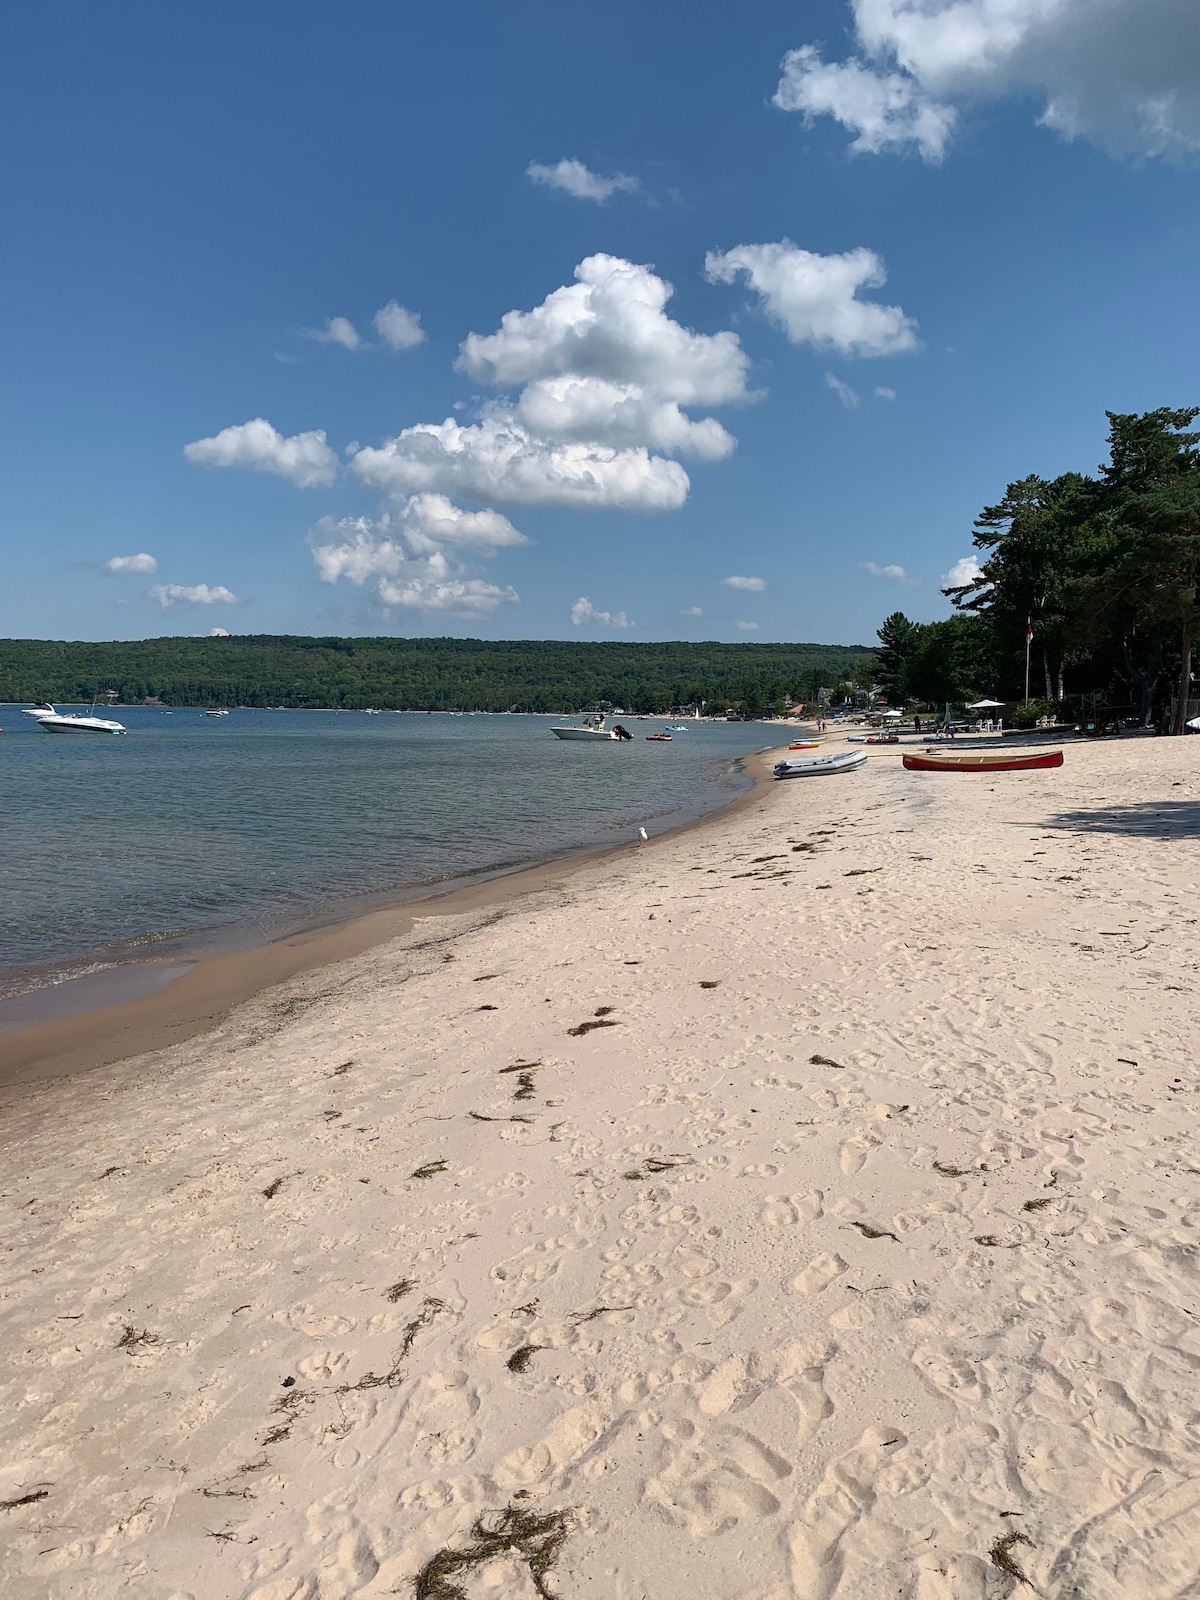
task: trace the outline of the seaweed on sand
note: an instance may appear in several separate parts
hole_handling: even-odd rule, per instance
[[[810,1064],[830,1067],[839,1070],[845,1070],[844,1066],[831,1058],[820,1054],[813,1054],[810,1058]],[[827,886],[817,886],[820,887],[829,887]]]
[[[415,1279],[405,1277],[399,1280],[387,1289],[386,1296],[389,1302],[395,1303],[408,1294],[416,1285]]]
[[[397,1387],[401,1380],[401,1367],[411,1351],[417,1335],[438,1313],[447,1309],[446,1302],[436,1297],[426,1297],[419,1312],[405,1327],[401,1344],[387,1373],[381,1375],[371,1371],[355,1382],[341,1385],[335,1392],[339,1395],[352,1392],[364,1391],[386,1386],[392,1388]]]
[[[122,1336],[117,1342],[116,1348],[132,1351],[157,1344],[160,1336],[145,1329],[137,1331],[133,1325],[124,1325]]]
[[[524,1373],[528,1368],[532,1355],[544,1347],[530,1344],[526,1344],[515,1350],[506,1362],[508,1369],[516,1373]]]
[[[594,1019],[586,1020],[580,1024],[567,1030],[568,1035],[575,1037],[583,1036],[597,1029],[620,1025],[617,1021],[601,1015]],[[601,1008],[602,1011],[610,1008]]]
[[[543,1514],[510,1506],[499,1512],[478,1517],[470,1530],[473,1543],[460,1550],[446,1548],[437,1552],[415,1576],[414,1600],[466,1600],[467,1590],[454,1579],[506,1553],[516,1553],[526,1562],[535,1591],[542,1600],[556,1600],[547,1580],[571,1528],[571,1514],[560,1510]]]
[[[443,1159],[437,1159],[426,1163],[413,1170],[409,1177],[416,1179],[426,1179],[446,1171],[449,1163]]]
[[[1017,1530],[998,1539],[989,1552],[990,1558],[994,1566],[1023,1585],[1032,1587],[1031,1580],[1027,1577],[1011,1554],[1013,1547],[1023,1544],[1033,1549],[1032,1541],[1025,1535]]]
[[[41,1501],[49,1497],[49,1489],[39,1489],[0,1502],[0,1509],[11,1510]]]

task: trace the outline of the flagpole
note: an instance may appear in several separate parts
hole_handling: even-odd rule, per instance
[[[1027,617],[1025,675],[1025,705],[1029,704],[1030,657],[1033,634],[1031,619]]]

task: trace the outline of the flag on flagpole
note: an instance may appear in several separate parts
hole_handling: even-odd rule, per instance
[[[1031,643],[1033,638],[1033,631],[1031,621],[1031,619],[1027,619],[1027,623],[1026,640],[1027,644]]]

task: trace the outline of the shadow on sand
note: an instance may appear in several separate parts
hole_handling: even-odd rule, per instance
[[[1050,828],[1079,833],[1106,833],[1151,838],[1171,839],[1200,835],[1200,801],[1180,800],[1104,806],[1091,809],[1062,812],[1049,819]]]

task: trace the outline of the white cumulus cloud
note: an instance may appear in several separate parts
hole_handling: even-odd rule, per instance
[[[586,508],[610,507],[647,512],[678,509],[685,502],[690,484],[685,470],[676,462],[652,455],[644,446],[620,450],[606,444],[546,442],[529,432],[512,414],[498,407],[470,426],[448,417],[442,424],[415,424],[377,448],[363,448],[353,458],[352,471],[363,484],[390,494],[404,495],[428,490],[517,504]]]
[[[681,614],[686,616],[697,617],[703,616],[703,611],[701,607],[697,606],[691,606],[683,610]]]
[[[1179,159],[1200,150],[1200,9],[1190,0],[850,0],[856,51],[847,62],[827,63],[811,44],[786,55],[774,103],[807,118],[830,115],[855,135],[851,148],[866,153],[913,149],[929,162],[941,161],[962,106],[1007,97],[1032,97],[1040,106],[1039,123],[1067,138],[1085,138],[1111,154]]]
[[[861,403],[861,396],[849,385],[830,372],[826,372],[823,377],[827,387],[835,393],[845,409],[856,409]]]
[[[527,176],[536,184],[555,189],[576,199],[605,204],[615,193],[635,191],[640,187],[636,178],[621,173],[606,178],[592,171],[578,158],[564,158],[551,165],[533,162],[526,167]]]
[[[406,350],[421,345],[426,336],[421,324],[420,315],[411,311],[392,300],[375,313],[373,322],[376,332],[391,349]]]
[[[883,578],[902,583],[910,583],[915,582],[903,567],[897,564],[881,565],[871,560],[859,563],[860,568],[872,576],[878,578]]]
[[[463,342],[456,366],[476,382],[513,393],[486,401],[473,422],[415,423],[381,445],[355,451],[351,471],[365,485],[399,497],[426,491],[502,503],[654,512],[678,509],[686,501],[691,481],[675,454],[714,462],[729,456],[737,442],[714,417],[691,417],[688,408],[748,402],[756,397],[746,387],[748,360],[734,333],[698,334],[665,314],[673,287],[646,266],[603,254],[580,262],[572,284],[561,286],[530,311],[510,310],[492,334],[471,333]]]
[[[336,476],[338,464],[336,454],[327,444],[325,430],[314,430],[284,437],[266,419],[256,418],[243,424],[226,427],[214,436],[189,443],[182,453],[194,465],[213,467],[242,467],[274,473],[300,488],[331,484]]]
[[[133,574],[152,574],[157,571],[157,559],[147,552],[140,552],[129,556],[115,556],[102,563],[103,570],[110,574],[128,573]]]
[[[940,582],[943,589],[962,587],[973,585],[979,581],[981,574],[977,558],[973,553],[958,559],[947,572],[942,574]]]
[[[937,103],[921,92],[914,78],[899,72],[875,71],[858,60],[827,64],[815,47],[807,46],[789,52],[782,63],[782,76],[773,100],[784,111],[801,112],[810,124],[817,115],[829,115],[855,134],[850,149],[863,154],[914,146],[928,163],[940,163],[957,115],[952,107]]]
[[[496,334],[472,334],[463,342],[458,367],[478,382],[506,386],[565,376],[596,377],[618,384],[641,386],[661,398],[692,406],[733,403],[751,398],[745,388],[748,360],[735,333],[724,331],[710,335],[697,333],[670,319],[664,309],[674,289],[648,267],[600,253],[585,259],[575,270],[576,283],[558,288],[530,312],[506,312]]]
[[[324,328],[303,328],[299,331],[305,337],[322,343],[337,344],[351,351],[360,349],[363,342],[355,327],[346,317],[334,316],[328,320]]]
[[[624,611],[615,613],[595,608],[588,597],[581,596],[571,605],[570,614],[572,623],[576,626],[582,626],[586,621],[620,629],[632,628],[634,624]]]
[[[787,239],[774,243],[741,245],[723,253],[710,252],[705,260],[709,281],[731,283],[742,275],[760,298],[769,318],[782,327],[791,342],[856,357],[886,356],[916,349],[916,324],[898,307],[860,299],[859,290],[881,287],[886,281],[886,270],[880,257],[865,247],[827,256],[802,249]]]
[[[756,576],[731,575],[720,579],[720,583],[724,586],[735,590],[755,592],[762,592],[766,590],[767,584],[763,578]]]
[[[759,631],[759,625],[757,622],[744,620],[740,620],[735,623],[738,629],[744,631]]]
[[[209,630],[208,637],[230,637],[230,631],[222,627],[214,627]]]
[[[528,544],[530,540],[495,510],[465,511],[438,493],[420,493],[377,517],[321,518],[307,538],[321,580],[331,584],[343,578],[358,586],[370,583],[381,604],[426,612],[478,617],[489,615],[499,604],[518,602],[516,590],[473,577],[465,561],[493,556],[499,548]]]
[[[238,604],[238,597],[225,586],[202,584],[192,585],[164,584],[153,586],[148,592],[150,598],[155,600],[165,609],[180,605]]]

